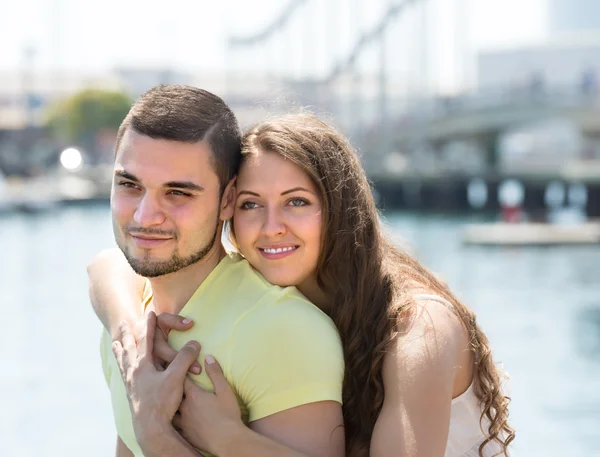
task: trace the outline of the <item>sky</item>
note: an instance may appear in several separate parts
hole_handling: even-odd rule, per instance
[[[79,70],[102,70],[121,65],[136,66],[159,66],[165,64],[176,68],[218,71],[227,66],[226,37],[230,34],[247,34],[259,29],[280,12],[284,4],[284,0],[223,0],[217,1],[195,0],[106,0],[100,2],[84,2],[77,0],[0,0],[0,71],[16,71],[23,66],[24,50],[28,47],[35,49],[34,64],[37,69],[57,68]],[[546,0],[429,0],[432,4],[432,21],[442,35],[451,31],[454,4],[461,1],[469,8],[469,24],[467,33],[470,47],[474,52],[481,49],[515,46],[544,39],[546,31]],[[304,13],[304,29],[299,31],[301,41],[311,49],[317,49],[323,46],[322,38],[335,39],[343,15],[361,11],[360,26],[367,27],[388,0],[308,0]],[[310,33],[311,27],[317,27],[322,33]],[[345,34],[352,38],[352,31]]]

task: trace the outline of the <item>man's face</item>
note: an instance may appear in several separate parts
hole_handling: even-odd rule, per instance
[[[155,277],[175,272],[199,261],[213,249],[220,227],[221,218],[230,216],[220,212],[219,180],[211,164],[212,154],[209,144],[204,142],[190,144],[151,138],[137,133],[129,129],[125,134],[116,153],[111,198],[113,225],[116,241],[136,273],[148,277]]]

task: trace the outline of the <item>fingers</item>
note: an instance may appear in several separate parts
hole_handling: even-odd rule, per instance
[[[169,346],[165,334],[161,331],[156,331],[154,337],[154,356],[162,362],[171,363],[174,359],[177,354],[177,352]]]
[[[181,414],[177,411],[174,416],[172,422],[173,425],[175,429],[178,433],[181,433],[182,429],[181,418]]]
[[[136,347],[136,342],[135,338],[132,333],[128,322],[124,320],[120,322],[119,329],[119,339],[122,346],[125,351],[130,351]]]
[[[127,373],[129,368],[129,364],[127,359],[124,355],[123,347],[118,339],[112,343],[111,347],[116,359],[121,375],[123,381],[127,386]]]
[[[167,340],[164,335],[163,331],[155,332],[154,341],[154,349],[153,353],[155,358],[161,363],[171,364],[177,355],[177,351],[171,348],[168,344]],[[194,374],[200,374],[202,370],[200,364],[195,360],[189,371]]]
[[[117,361],[117,363],[122,373],[124,371],[123,362],[123,348],[119,340],[116,341],[113,341],[111,347],[113,353]]]
[[[196,361],[200,351],[200,344],[195,341],[191,341],[184,345],[177,354],[167,369],[168,376],[173,377],[178,380],[183,384],[187,372],[190,368],[194,361]]]
[[[214,387],[216,395],[217,394],[230,390],[230,387],[224,375],[219,363],[212,356],[208,355],[205,359],[205,368],[206,372]]]
[[[156,326],[156,316],[154,312],[150,311],[146,318],[145,327],[139,342],[139,352],[141,356],[152,360],[153,354],[153,348],[154,338]]]
[[[117,340],[120,344],[121,348],[120,355],[121,362],[120,364],[121,372],[125,373],[130,364],[130,358],[136,359],[137,351],[136,341],[134,336],[127,321],[123,320],[119,326],[119,336]]]
[[[166,363],[171,363],[177,354],[177,351],[174,350],[168,345],[167,340],[168,335],[171,330],[182,331],[189,330],[194,324],[192,320],[176,314],[162,313],[157,316],[157,325],[160,331],[161,332],[156,332],[154,343],[155,347],[154,352],[155,357]],[[201,366],[198,362],[194,362],[189,371],[194,374],[200,374],[202,370]]]
[[[199,386],[194,383],[190,377],[186,376],[184,382],[184,393],[186,396],[191,395],[192,392],[196,390],[201,389]]]
[[[170,330],[185,331],[189,329],[193,326],[193,321],[182,316],[174,314],[166,313],[162,313],[157,316],[157,324],[160,329],[164,332],[165,336],[168,336]]]

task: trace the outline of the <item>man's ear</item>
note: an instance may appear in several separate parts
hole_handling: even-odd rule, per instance
[[[221,201],[221,208],[220,219],[223,221],[228,220],[232,218],[234,213],[235,197],[236,192],[235,185],[236,177],[234,177],[227,185],[223,193]]]

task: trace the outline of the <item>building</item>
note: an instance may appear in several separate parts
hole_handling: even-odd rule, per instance
[[[559,34],[576,32],[594,30],[600,30],[600,2],[597,0],[549,0],[549,10],[550,30],[552,34]]]
[[[477,60],[477,75],[478,87],[481,91],[501,89],[558,90],[570,92],[584,92],[595,88],[600,76],[600,32],[575,36],[557,36],[544,43],[511,49],[488,51],[481,53]]]

